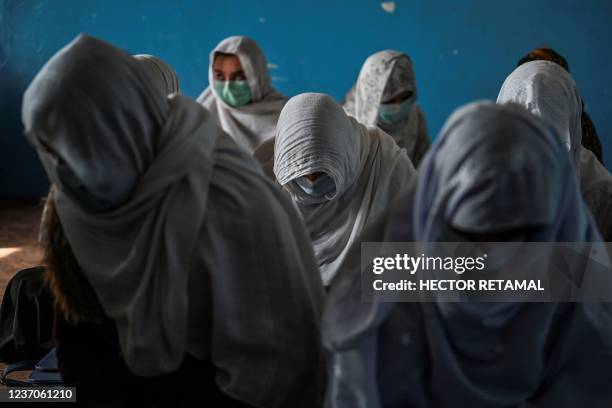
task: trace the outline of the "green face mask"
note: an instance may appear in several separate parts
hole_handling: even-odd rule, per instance
[[[233,107],[239,107],[245,105],[251,101],[251,93],[250,88],[246,80],[240,80],[226,81],[214,80],[214,86],[216,93],[224,102]]]

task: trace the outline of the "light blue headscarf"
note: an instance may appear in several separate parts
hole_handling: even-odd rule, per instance
[[[452,230],[492,234],[509,231],[524,231],[521,240],[528,241],[590,242],[602,239],[581,197],[569,154],[552,126],[517,106],[474,103],[459,109],[450,117],[419,171],[415,194],[410,190],[357,241],[351,256],[357,260],[346,265],[332,284],[324,316],[324,342],[333,354],[334,369],[329,392],[332,407],[454,407],[458,405],[476,407],[559,406],[610,406],[612,399],[609,388],[612,359],[612,313],[608,304],[540,303],[362,303],[359,247],[360,242],[445,241],[453,239]]]
[[[448,226],[472,233],[493,233],[530,227],[529,234],[523,237],[524,242],[589,242],[602,240],[581,197],[570,158],[554,128],[517,105],[498,106],[482,102],[468,105],[458,110],[449,118],[432,150],[423,163],[419,174],[414,213],[414,239],[422,242],[449,241]]]

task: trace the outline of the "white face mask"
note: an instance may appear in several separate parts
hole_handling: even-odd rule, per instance
[[[334,181],[328,174],[322,174],[313,181],[312,181],[305,177],[300,177],[294,180],[299,188],[307,194],[316,197],[321,197],[328,194],[335,192],[336,186]]]

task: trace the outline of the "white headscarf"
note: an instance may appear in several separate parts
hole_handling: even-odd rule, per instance
[[[351,244],[359,235],[367,222],[381,213],[387,205],[408,182],[414,174],[414,169],[407,155],[393,142],[392,138],[377,128],[367,128],[348,116],[332,98],[324,94],[306,93],[290,99],[279,117],[274,156],[274,172],[279,184],[285,187],[300,210],[310,234],[323,280],[327,284],[335,274]],[[304,193],[294,181],[301,176],[323,171],[335,181],[335,194],[320,198],[315,198]]]
[[[178,78],[174,70],[166,62],[155,56],[146,54],[133,55],[141,64],[147,73],[152,79],[154,83],[164,94],[168,95],[180,92]]]
[[[192,101],[176,94],[168,98],[146,78],[145,72],[134,58],[108,44],[89,36],[79,36],[51,59],[38,74],[25,93],[22,114],[26,135],[37,149],[48,174],[56,187],[55,198],[58,214],[75,256],[109,317],[115,321],[123,355],[130,370],[141,376],[155,376],[176,371],[187,352],[199,359],[210,359],[217,369],[217,383],[226,393],[255,406],[315,406],[320,396],[319,373],[321,358],[318,327],[323,291],[306,232],[290,201],[263,175],[253,159],[220,130],[206,110]]]
[[[416,102],[418,95],[415,76],[411,60],[406,54],[392,50],[384,50],[370,56],[363,65],[356,84],[346,95],[344,107],[347,113],[353,116],[360,122],[368,126],[377,126],[393,137],[397,144],[406,150],[413,163],[417,166],[430,145],[424,114]],[[406,119],[396,125],[389,125],[379,122],[378,117],[381,103],[407,91],[413,92],[410,111]]]
[[[217,119],[222,128],[234,138],[241,146],[251,153],[260,143],[274,136],[279,114],[287,100],[285,96],[277,92],[271,85],[266,59],[262,51],[256,43],[248,37],[240,36],[232,36],[220,42],[210,54],[209,77],[209,85],[196,100],[209,110]],[[248,104],[238,107],[233,107],[225,103],[216,93],[213,85],[214,77],[213,64],[217,53],[232,54],[237,56],[245,73],[251,92],[251,100]]]
[[[556,63],[548,61],[539,60],[526,63],[516,68],[504,82],[497,99],[497,103],[513,102],[523,106],[533,113],[543,118],[558,127],[561,136],[573,160],[578,175],[580,171],[580,151],[582,136],[581,124],[582,104],[576,84],[568,72]]]

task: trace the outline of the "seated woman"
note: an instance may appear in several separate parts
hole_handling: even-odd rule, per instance
[[[498,407],[609,406],[612,400],[609,384],[610,378],[612,330],[609,324],[612,314],[609,304],[510,302],[506,303],[444,302],[397,303],[361,302],[360,242],[439,242],[450,241],[593,242],[601,239],[578,189],[570,160],[553,128],[520,107],[475,103],[459,109],[447,122],[421,167],[415,184],[356,242],[350,262],[346,263],[331,288],[324,316],[324,342],[334,355],[334,373],[328,393],[332,407]]]
[[[595,126],[587,112],[584,109],[584,103],[581,117],[582,139],[581,143],[584,148],[592,152],[600,163],[603,163],[602,152],[602,147]],[[554,62],[570,73],[569,65],[566,59],[554,50],[546,47],[534,49],[520,59],[516,65],[519,66],[532,61],[542,60]]]
[[[414,169],[405,151],[399,148],[390,136],[377,128],[368,128],[347,115],[340,106],[328,95],[313,93],[305,93],[290,99],[280,115],[275,144],[273,172],[278,182],[291,197],[301,213],[310,235],[323,281],[328,284],[345,258],[347,250],[369,221],[380,214],[408,183],[414,174]]]
[[[20,271],[10,280],[5,291],[0,309],[0,362],[14,362],[19,360],[38,359],[42,358],[55,344],[52,333],[53,313],[53,307],[49,291],[43,280],[42,274],[45,269],[43,265]],[[179,92],[178,77],[172,68],[166,63],[153,55],[140,54],[133,57],[139,62],[146,72],[151,82],[162,94],[167,95]],[[50,192],[42,213],[38,240],[41,245],[46,238],[50,214],[49,207],[52,203],[53,192]]]
[[[418,167],[430,144],[425,117],[421,109],[416,103],[418,95],[414,71],[411,59],[406,54],[392,50],[384,50],[376,53],[367,58],[362,67],[356,84],[346,95],[344,107],[348,114],[355,117],[359,122],[369,126],[377,126],[393,137],[397,144],[406,150],[415,167]]]
[[[556,63],[547,61],[531,61],[520,66],[505,80],[498,97],[498,103],[512,102],[524,106],[532,112],[559,127],[560,135],[568,148],[580,181],[580,187],[584,198],[594,216],[599,229],[605,241],[612,241],[612,182],[612,176],[591,151],[581,146],[582,132],[582,102],[575,82],[566,70]]]
[[[305,230],[290,201],[262,175],[255,162],[218,128],[210,114],[195,102],[176,94],[166,98],[149,80],[141,65],[127,53],[90,36],[79,36],[53,57],[36,76],[24,95],[22,114],[26,137],[36,149],[54,187],[53,202],[65,240],[53,238],[48,271],[64,321],[57,324],[59,365],[66,382],[94,392],[92,400],[103,397],[115,376],[110,375],[101,387],[98,372],[104,372],[105,358],[96,358],[96,353],[116,357],[107,364],[128,369],[121,377],[153,389],[173,375],[185,391],[180,397],[221,406],[229,400],[244,406],[319,406],[323,389],[323,356],[319,339],[319,322],[323,290]],[[118,395],[117,404],[130,400],[130,395]],[[165,397],[177,396],[169,387]],[[83,273],[80,280],[74,277],[77,270]],[[224,402],[215,404],[215,394]]]
[[[209,85],[198,98],[197,100],[215,116],[219,124],[238,144],[249,152],[253,152],[258,145],[274,135],[279,114],[287,100],[285,96],[277,92],[271,85],[266,59],[261,49],[252,39],[242,36],[232,36],[220,42],[210,54]]]

